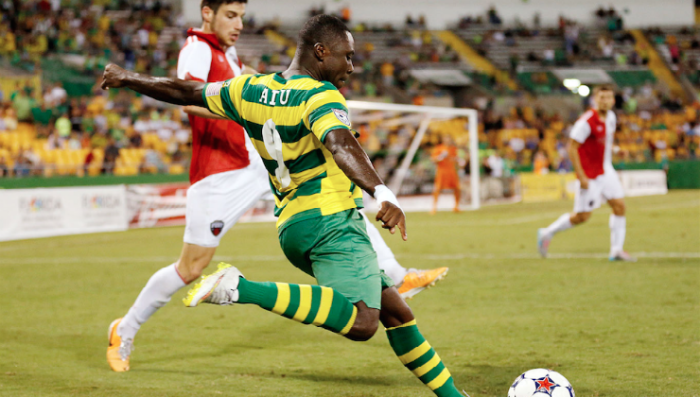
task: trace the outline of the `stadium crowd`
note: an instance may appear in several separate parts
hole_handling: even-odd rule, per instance
[[[86,95],[69,95],[62,82],[45,82],[42,93],[34,92],[30,85],[17,84],[12,90],[0,91],[0,176],[113,173],[123,175],[151,172],[185,173],[190,150],[188,120],[180,110],[124,90],[106,92],[99,89],[99,76],[105,63],[113,61],[139,72],[162,76],[174,76],[185,27],[182,17],[158,1],[129,1],[41,0],[24,2],[4,2],[0,26],[0,57],[9,65],[38,70],[47,56],[79,55],[61,59],[95,83]],[[442,88],[418,81],[409,71],[418,64],[439,64],[448,68],[460,63],[459,55],[425,29],[425,18],[408,15],[402,28],[354,23],[353,30],[358,37],[381,32],[386,46],[395,49],[396,59],[380,58],[372,40],[358,40],[354,78],[341,92],[349,99],[389,97],[422,106],[426,98],[449,95]],[[557,28],[542,28],[536,15],[530,28],[519,22],[507,28],[494,7],[483,16],[461,18],[458,29],[468,29],[473,26],[489,27],[471,38],[473,46],[487,56],[493,46],[517,47],[519,41],[543,35],[562,39],[562,48],[548,48],[541,54],[527,54],[528,60],[550,65],[600,59],[612,61],[619,65],[646,65],[649,53],[634,50],[632,37],[624,29],[623,20],[614,9],[600,9],[596,14],[599,37],[590,37],[585,27],[562,17]],[[522,105],[500,114],[491,107],[480,108],[480,145],[483,168],[497,177],[521,169],[533,169],[537,172],[571,171],[564,144],[574,118]],[[618,93],[619,130],[615,160],[637,162],[697,158],[700,133],[698,109],[664,97],[649,84],[625,88]],[[385,177],[396,167],[416,129],[411,126],[386,128],[375,123],[358,125],[362,142]],[[667,45],[674,68],[697,85],[700,81],[695,51],[699,51],[697,31],[688,29],[671,32],[651,29],[645,33],[658,45]],[[414,172],[429,174],[435,169],[428,153],[441,134],[453,134],[468,172],[466,121],[434,122],[419,152]],[[290,49],[284,46],[277,51],[242,60],[262,73],[278,70],[289,62]],[[259,24],[251,17],[246,22],[244,35],[262,34],[267,30],[283,31],[277,21]],[[511,73],[517,73],[520,59],[514,55],[510,60]],[[346,6],[340,16],[350,22],[351,12]]]

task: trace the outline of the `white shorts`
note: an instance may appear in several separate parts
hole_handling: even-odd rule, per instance
[[[590,212],[601,206],[603,199],[607,201],[613,199],[620,199],[624,197],[624,192],[617,173],[613,171],[607,171],[602,175],[589,181],[588,189],[581,189],[579,180],[576,183],[576,188],[574,206],[574,213],[580,213]]]
[[[183,241],[187,243],[205,247],[217,247],[224,234],[250,209],[262,198],[270,193],[268,174],[261,161],[257,161],[245,168],[211,175],[193,184],[187,191],[186,218],[186,226]]]

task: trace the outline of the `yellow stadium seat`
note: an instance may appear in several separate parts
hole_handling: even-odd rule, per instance
[[[185,173],[185,168],[183,165],[179,164],[173,164],[169,166],[169,174],[176,175],[182,174]]]

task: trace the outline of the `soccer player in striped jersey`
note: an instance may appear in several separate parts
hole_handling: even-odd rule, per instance
[[[113,370],[119,372],[128,371],[136,334],[144,323],[172,298],[175,293],[197,279],[212,260],[221,239],[240,217],[256,204],[262,197],[270,194],[266,170],[242,127],[233,121],[219,118],[203,108],[189,105],[186,109],[192,128],[192,159],[190,169],[190,187],[187,192],[186,223],[181,254],[177,262],[158,270],[148,281],[125,316],[110,323],[108,335],[107,362]],[[191,28],[187,32],[188,37],[179,55],[177,73],[179,79],[205,82],[219,82],[245,74],[254,74],[255,70],[243,64],[237,54],[235,45],[241,33],[247,0],[202,0],[200,7],[203,24],[200,29]],[[375,227],[365,218],[371,242],[377,254],[380,268],[390,276],[404,298],[410,298],[445,276],[448,267],[427,270],[407,269],[399,264]]]
[[[412,312],[399,295],[390,278],[380,271],[359,209],[362,205],[361,188],[373,195],[381,207],[376,219],[393,234],[398,229],[403,239],[407,239],[405,217],[394,195],[383,183],[351,131],[345,100],[337,89],[345,85],[353,69],[354,41],[347,27],[337,18],[325,15],[310,18],[301,30],[295,58],[285,72],[268,75],[242,76],[220,83],[201,84],[197,82],[144,76],[109,64],[105,70],[103,88],[126,87],[160,100],[180,105],[204,106],[215,114],[235,121],[244,127],[268,170],[271,188],[275,196],[278,233],[281,247],[292,264],[317,279],[318,286],[249,281],[236,269],[226,265],[194,287],[185,300],[186,305],[195,306],[202,302],[224,305],[235,304],[251,304],[302,323],[315,325],[358,341],[366,341],[375,334],[380,321],[385,327],[390,344],[402,363],[438,396],[460,396],[449,371],[418,329]]]

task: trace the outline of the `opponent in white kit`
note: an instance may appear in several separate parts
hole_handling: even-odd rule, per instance
[[[572,128],[570,134],[569,155],[578,179],[573,214],[565,213],[549,226],[538,230],[538,248],[541,255],[546,258],[551,240],[555,234],[587,221],[594,209],[599,208],[603,199],[607,201],[612,210],[609,221],[611,236],[610,260],[634,261],[636,260],[623,250],[626,231],[624,192],[617,174],[612,165],[612,149],[616,124],[616,116],[612,109],[615,103],[613,87],[607,85],[600,85],[593,90],[593,108],[582,115]]]
[[[268,173],[243,128],[232,121],[220,119],[203,108],[187,107],[192,131],[192,155],[190,173],[190,187],[187,192],[186,219],[183,248],[177,262],[161,269],[152,276],[126,315],[112,322],[109,329],[108,363],[115,372],[129,371],[129,361],[135,335],[143,324],[178,291],[198,278],[211,261],[222,237],[236,222],[264,196],[270,194]],[[243,74],[253,74],[255,70],[243,65],[239,59],[234,46],[241,33],[247,0],[202,0],[201,7],[203,25],[201,29],[189,29],[187,40],[179,55],[177,72],[180,79],[208,82],[224,81]],[[378,257],[379,267],[391,277],[404,298],[411,297],[444,277],[449,269],[445,267],[429,270],[407,270],[399,264],[375,227],[365,217],[368,233]]]

